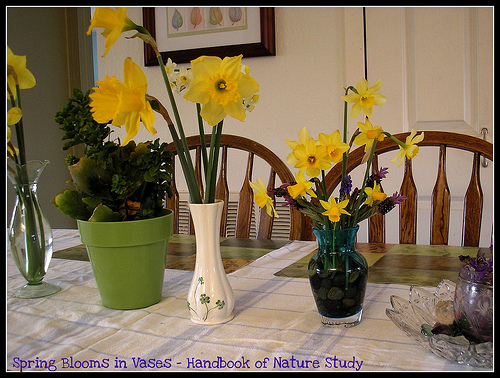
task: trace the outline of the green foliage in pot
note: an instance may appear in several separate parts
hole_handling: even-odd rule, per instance
[[[166,214],[164,203],[165,195],[171,196],[172,157],[170,152],[165,151],[166,143],[160,143],[158,138],[154,142],[138,143],[131,141],[123,147],[119,141],[111,140],[111,130],[107,124],[101,124],[93,120],[89,105],[89,91],[85,94],[75,88],[72,97],[61,111],[57,113],[55,119],[65,133],[62,139],[66,141],[62,149],[66,150],[77,145],[83,145],[83,156],[79,158],[71,154],[66,158],[71,176],[68,187],[52,198],[52,203],[63,213],[74,219],[93,221],[127,221],[152,218]]]

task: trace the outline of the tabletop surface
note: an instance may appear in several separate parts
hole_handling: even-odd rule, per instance
[[[25,282],[8,254],[7,259],[7,369],[63,371],[77,370],[176,371],[232,370],[239,371],[367,371],[372,370],[409,371],[475,370],[439,357],[425,350],[392,323],[385,314],[391,295],[408,298],[408,282],[396,283],[392,281],[412,279],[393,261],[383,262],[386,257],[415,265],[417,249],[405,246],[384,246],[386,253],[363,251],[369,258],[371,280],[368,285],[361,324],[351,328],[329,328],[321,324],[307,279],[303,278],[300,267],[316,249],[316,243],[302,241],[253,244],[247,241],[223,240],[221,250],[235,298],[234,318],[227,323],[218,325],[196,325],[189,320],[186,298],[192,276],[193,247],[194,239],[187,237],[174,237],[170,246],[161,302],[144,309],[124,311],[114,310],[102,306],[90,263],[84,257],[69,259],[56,252],[82,244],[76,230],[54,230],[54,256],[45,281],[61,286],[61,292],[49,297],[29,300],[13,298],[11,293]],[[441,259],[455,256],[460,250],[453,248],[428,248],[423,256],[434,257],[409,269],[445,272],[443,265],[432,265]],[[388,283],[375,277],[385,275],[388,268],[402,270],[401,274],[394,273]]]

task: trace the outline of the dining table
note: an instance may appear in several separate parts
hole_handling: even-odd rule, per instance
[[[62,288],[54,295],[33,299],[13,298],[13,292],[25,283],[8,250],[6,256],[6,326],[7,354],[6,369],[13,371],[209,371],[259,372],[272,371],[481,371],[485,369],[457,363],[434,354],[422,347],[392,322],[386,314],[392,295],[407,299],[411,285],[433,288],[444,278],[456,282],[461,264],[457,255],[477,253],[477,248],[357,243],[356,248],[368,259],[369,275],[361,323],[351,328],[330,328],[321,323],[307,276],[307,263],[318,247],[315,241],[266,240],[221,238],[221,255],[235,299],[233,320],[212,326],[192,323],[186,300],[192,277],[195,260],[195,237],[191,235],[174,235],[169,241],[161,302],[145,308],[133,310],[114,310],[102,305],[92,268],[77,229],[54,229],[53,256],[44,280]]]

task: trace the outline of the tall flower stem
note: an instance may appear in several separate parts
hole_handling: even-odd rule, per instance
[[[205,134],[203,124],[203,120],[200,113],[201,111],[201,104],[197,103],[196,102],[197,117],[199,130],[200,140],[202,158],[204,170],[205,177],[207,177],[208,163],[207,146],[206,148]]]
[[[344,105],[344,115],[343,142],[347,144],[347,137],[348,127],[347,123],[348,113],[347,114],[348,108],[348,104],[345,100]],[[348,154],[349,150],[348,150],[343,153],[342,158],[342,181],[346,175],[348,158]],[[351,90],[357,93],[356,89],[354,87],[350,86],[345,90],[345,95],[347,95],[350,89]]]
[[[157,53],[157,58],[172,108],[178,129],[178,134],[173,124],[168,125],[170,131],[180,160],[190,196],[191,203],[202,203],[200,192],[197,183],[193,165],[179,113],[172,91],[171,87],[161,54]]]
[[[208,169],[206,173],[206,182],[205,199],[205,203],[212,203],[215,201],[216,175],[217,177],[218,160],[220,148],[220,144],[223,124],[223,119],[212,130],[212,137],[210,147],[208,166]]]

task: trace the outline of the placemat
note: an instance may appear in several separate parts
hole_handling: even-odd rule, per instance
[[[367,260],[369,267],[368,281],[374,283],[403,284],[427,286],[436,286],[443,278],[456,282],[462,263],[458,260],[458,255],[468,255],[475,256],[478,251],[478,247],[467,247],[436,245],[380,245],[389,247],[385,253],[381,251],[375,252],[369,249],[373,246],[365,243],[357,243],[357,249]],[[317,251],[313,252],[274,274],[278,276],[302,278],[308,278],[308,262]]]
[[[230,273],[235,271],[264,255],[289,243],[289,240],[267,240],[245,239],[221,238],[221,255],[226,273]],[[196,252],[195,247],[195,235],[188,235],[174,234],[169,241],[167,253],[166,266],[167,269],[187,270],[194,270]],[[76,246],[67,248],[53,252],[53,258],[57,258],[70,260],[89,261],[88,255],[85,245],[81,244]]]

